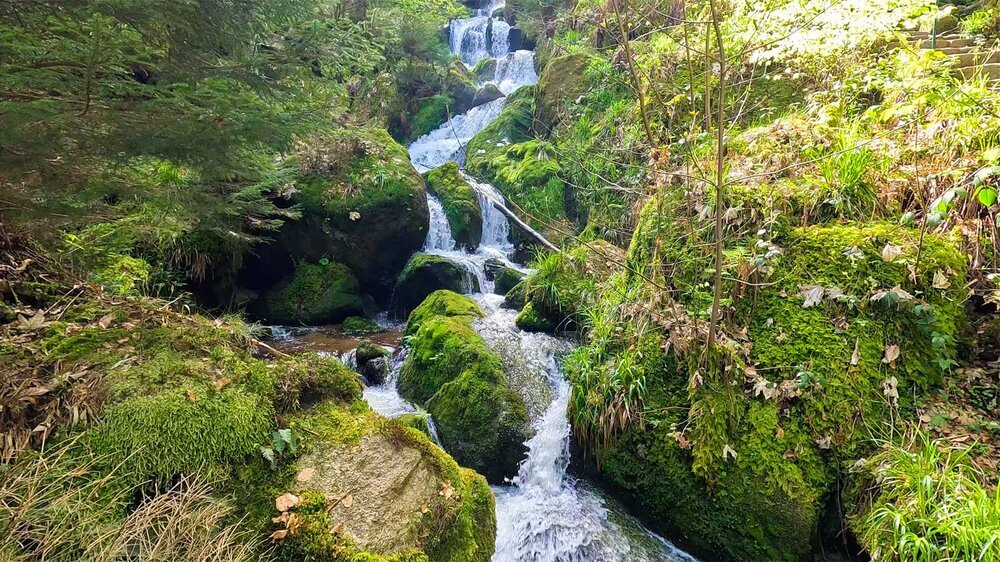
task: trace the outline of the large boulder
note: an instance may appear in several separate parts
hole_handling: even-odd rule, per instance
[[[465,267],[448,258],[432,254],[418,253],[413,255],[400,275],[394,294],[395,305],[405,311],[412,310],[434,291],[441,289],[445,289],[461,293],[468,293],[479,289],[478,282]]]
[[[470,250],[474,250],[480,245],[482,237],[483,217],[478,197],[473,187],[462,177],[457,163],[449,162],[425,174],[428,189],[440,200],[449,224],[453,239],[460,245]]]
[[[590,86],[586,70],[595,59],[586,53],[574,53],[553,58],[547,62],[539,76],[535,91],[535,130],[553,132],[571,113],[572,106],[587,92]]]
[[[683,539],[690,551],[710,559],[757,560],[798,560],[811,558],[816,538],[842,540],[838,506],[845,476],[843,470],[878,449],[871,431],[898,432],[905,428],[903,421],[955,365],[964,326],[965,257],[952,238],[886,223],[816,225],[778,229],[753,288],[731,277],[725,280],[726,320],[717,347],[705,351],[705,312],[711,305],[711,257],[684,235],[688,225],[680,221],[671,194],[664,200],[652,199],[643,210],[625,264],[589,303],[593,339],[567,362],[573,394],[574,435],[599,458],[602,477],[637,503],[653,527]],[[743,261],[727,261],[727,270],[736,273]],[[756,236],[750,236],[744,248],[761,247]],[[836,534],[825,534],[824,516]]]
[[[473,468],[485,475],[490,482],[497,483],[515,475],[526,451],[524,444],[530,433],[530,425],[525,405],[519,394],[508,387],[501,358],[471,326],[472,320],[484,313],[468,298],[444,290],[433,294],[411,314],[406,331],[410,334],[411,350],[401,370],[399,388],[403,396],[425,406],[433,417],[443,445],[461,465]]]
[[[475,107],[491,102],[504,97],[503,93],[494,83],[488,83],[477,91],[472,101],[472,106]]]
[[[257,304],[256,311],[259,317],[264,321],[275,324],[300,324],[311,325],[336,323],[363,312],[363,304],[360,296],[358,283],[353,274],[345,265],[334,262],[311,264],[301,262],[290,277],[281,282],[265,294]]]
[[[396,279],[411,255],[421,247],[425,239],[429,220],[423,178],[410,164],[406,149],[394,141],[385,130],[376,128],[343,129],[312,138],[302,144],[295,157],[299,170],[295,182],[278,203],[283,206],[297,206],[301,213],[300,219],[286,221],[270,243],[257,248],[239,276],[243,287],[264,292],[289,275],[299,261],[318,263],[324,260],[342,263],[349,267],[366,293],[383,300],[389,296]]]
[[[271,529],[281,537],[278,553],[284,559],[359,560],[444,560],[464,562],[489,562],[494,549],[496,528],[494,499],[485,479],[470,469],[463,468],[432,442],[426,434],[403,423],[387,420],[365,408],[362,401],[351,404],[324,403],[293,417],[289,424],[293,434],[301,435],[308,452],[297,461],[295,477],[272,504],[274,508]]]

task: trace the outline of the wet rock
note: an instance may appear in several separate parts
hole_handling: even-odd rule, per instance
[[[378,385],[383,383],[388,374],[390,369],[389,360],[389,350],[379,345],[368,342],[362,342],[355,351],[355,359],[357,366],[358,372],[365,378],[369,385]]]
[[[504,95],[495,84],[488,83],[476,93],[472,101],[472,107],[476,107],[504,97]]]
[[[494,286],[494,293],[501,295],[506,295],[518,284],[525,278],[524,274],[516,269],[509,267],[504,267],[495,273]]]
[[[469,293],[479,289],[477,280],[460,264],[446,257],[431,254],[420,253],[414,254],[399,277],[394,296],[396,306],[405,311],[412,310],[434,291],[441,289],[445,289],[461,293]]]
[[[497,65],[497,60],[492,58],[487,58],[480,61],[473,67],[472,72],[478,82],[483,82],[492,81],[494,78]]]
[[[510,28],[508,36],[509,48],[511,52],[524,49],[530,49],[531,47],[525,45],[525,37],[523,32],[520,28],[515,26]]]

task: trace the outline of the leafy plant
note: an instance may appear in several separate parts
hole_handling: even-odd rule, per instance
[[[272,441],[270,446],[261,446],[260,450],[262,455],[270,464],[272,469],[276,470],[279,464],[284,458],[297,456],[298,448],[297,441],[291,429],[280,429],[272,432]]]

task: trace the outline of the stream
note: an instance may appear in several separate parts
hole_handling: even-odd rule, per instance
[[[486,274],[486,261],[497,261],[526,272],[521,265],[510,262],[513,251],[507,218],[492,205],[493,200],[503,203],[503,196],[492,186],[465,175],[478,194],[484,220],[482,242],[474,253],[458,249],[440,202],[429,193],[430,226],[423,251],[447,257],[466,269],[471,286],[479,286],[479,292],[468,295],[482,306],[487,316],[472,324],[490,346],[501,354],[509,383],[524,396],[535,434],[526,443],[528,454],[515,478],[505,485],[491,487],[496,497],[497,535],[493,562],[583,562],[646,561],[694,562],[693,558],[641,525],[619,503],[584,480],[569,475],[571,427],[566,413],[571,391],[561,372],[561,359],[574,348],[571,341],[544,334],[522,332],[515,325],[516,311],[501,307],[504,297],[493,294],[493,282]],[[490,16],[504,4],[496,0],[472,17],[450,22],[450,47],[469,68],[486,57],[498,60],[493,82],[505,95],[537,81],[533,51],[509,51],[508,23]],[[408,149],[415,169],[424,172],[452,160],[464,164],[463,146],[499,115],[506,100],[501,98],[462,114],[413,142]],[[394,352],[391,370],[383,384],[366,388],[363,396],[374,410],[390,418],[420,410],[397,393],[398,372],[408,351],[404,348]],[[350,338],[332,349],[323,349],[323,329],[292,330],[276,327],[275,337],[308,350],[325,351],[350,365],[353,360]],[[378,319],[387,332],[383,344],[398,348],[401,326],[382,318]],[[328,336],[331,342],[345,341],[341,333]],[[427,418],[433,434],[433,419]]]

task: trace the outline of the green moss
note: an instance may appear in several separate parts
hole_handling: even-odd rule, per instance
[[[400,372],[399,389],[403,396],[425,405],[434,418],[442,441],[460,463],[485,474],[490,481],[498,482],[514,473],[521,458],[528,425],[527,413],[522,398],[507,387],[501,358],[470,325],[471,321],[482,314],[475,304],[456,295],[438,292],[412,314],[408,328],[410,352]],[[455,316],[435,314],[438,309]]]
[[[532,309],[525,308],[521,322],[539,327],[546,325],[571,329],[577,324],[578,315],[586,301],[597,295],[597,284],[609,275],[611,263],[620,258],[621,251],[607,242],[595,241],[561,252],[546,255],[537,262],[534,273],[523,281],[526,299]]]
[[[516,316],[515,321],[516,326],[520,329],[529,332],[553,332],[557,327],[557,323],[550,320],[537,314],[534,309],[533,303],[529,302],[524,305],[520,313]]]
[[[484,58],[477,63],[472,69],[471,72],[476,78],[478,82],[485,82],[492,81],[494,78],[497,64],[497,60],[492,58]]]
[[[381,357],[385,357],[389,355],[389,351],[384,347],[365,340],[359,344],[355,351],[355,355],[358,365],[362,365],[371,360]]]
[[[419,108],[413,116],[410,122],[410,138],[415,139],[432,131],[447,121],[449,112],[454,104],[453,99],[446,95],[437,95],[428,99],[420,104]]]
[[[448,258],[432,254],[418,253],[413,255],[400,275],[394,293],[397,306],[404,310],[411,310],[417,306],[434,291],[441,290],[447,290],[463,293],[470,292],[478,288],[476,281],[464,267]]]
[[[382,331],[382,328],[373,320],[367,318],[356,316],[352,316],[345,319],[341,325],[342,329],[349,334],[354,335],[368,335]]]
[[[415,429],[430,437],[430,426],[428,422],[428,417],[426,414],[416,413],[411,414],[405,414],[393,419],[395,422],[403,426]]]
[[[553,58],[548,61],[540,74],[535,96],[536,111],[535,116],[535,129],[542,131],[555,131],[567,116],[571,105],[588,91],[589,84],[586,70],[597,59],[585,53],[574,53]]]
[[[267,440],[274,421],[274,411],[270,403],[258,396],[237,388],[225,389],[218,391],[190,390],[186,393],[172,392],[130,399],[105,410],[103,422],[87,433],[84,443],[94,451],[109,469],[120,464],[115,471],[119,479],[130,485],[137,485],[149,479],[165,484],[178,474],[212,469],[220,464],[238,464],[259,453],[259,446]]]
[[[517,270],[509,267],[503,267],[495,274],[494,285],[494,291],[496,294],[505,295],[524,279],[524,274]]]
[[[296,259],[314,263],[327,259],[346,264],[371,295],[386,295],[411,254],[420,248],[425,239],[429,220],[423,179],[410,163],[406,149],[394,141],[385,130],[374,127],[338,129],[305,142],[296,157],[299,165],[297,192],[292,199],[304,213],[300,220],[286,222],[276,239],[276,245]]]
[[[313,264],[301,262],[297,266],[293,277],[266,294],[260,306],[260,315],[268,321],[274,323],[301,324],[312,324],[335,323],[363,311],[363,305],[359,294],[358,283],[351,271],[345,265],[333,262]]]
[[[336,358],[324,357],[317,354],[303,354],[281,362],[278,369],[276,409],[280,412],[287,412],[298,408],[304,404],[309,404],[329,399],[350,403],[361,398],[361,386],[357,375]]]
[[[460,319],[467,324],[478,318],[483,318],[485,314],[481,307],[472,299],[451,291],[439,290],[432,293],[415,309],[410,313],[405,332],[406,336],[415,335],[424,321],[437,316],[455,317]]]
[[[457,163],[449,162],[425,174],[428,188],[438,197],[446,214],[453,237],[456,242],[470,250],[475,250],[481,242],[483,217],[478,198],[474,189],[461,175]]]

